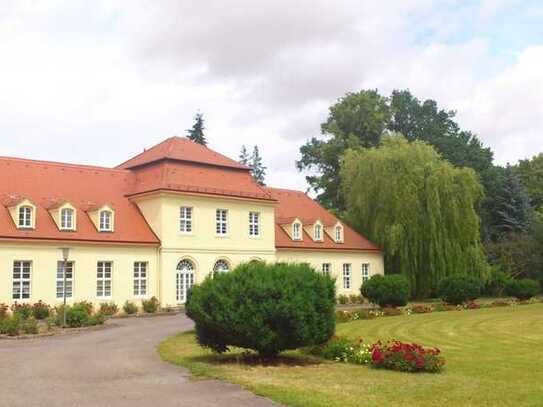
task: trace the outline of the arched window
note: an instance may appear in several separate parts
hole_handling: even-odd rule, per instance
[[[176,298],[177,302],[181,303],[185,303],[187,298],[187,294],[190,289],[194,284],[195,279],[194,272],[195,268],[193,262],[187,259],[184,259],[179,262],[177,266],[176,279]]]
[[[33,208],[29,206],[21,206],[19,209],[19,221],[18,223],[20,228],[31,228],[32,226],[32,216]]]
[[[74,228],[74,213],[73,209],[69,208],[63,208],[61,211],[60,215],[61,227],[62,230],[73,230]]]
[[[230,271],[230,267],[229,263],[225,260],[224,259],[220,259],[215,262],[212,273],[214,277],[217,273],[222,273]]]
[[[112,215],[111,211],[106,210],[102,210],[104,211],[101,211],[99,217],[99,221],[100,231],[111,231],[112,229]]]

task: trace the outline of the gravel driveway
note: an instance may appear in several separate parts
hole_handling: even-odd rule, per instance
[[[193,407],[206,406],[278,406],[269,400],[258,397],[234,385],[212,380],[190,381],[186,370],[161,361],[155,349],[156,345],[166,337],[192,328],[192,323],[183,315],[161,317],[117,319],[110,322],[113,326],[100,330],[74,334],[25,340],[0,340],[0,407],[22,406],[26,407],[41,406],[69,407],[144,406],[148,407],[189,406]]]

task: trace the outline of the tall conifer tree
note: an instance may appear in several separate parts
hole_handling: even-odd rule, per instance
[[[265,184],[265,180],[266,168],[263,164],[262,159],[259,152],[258,146],[255,145],[253,151],[251,159],[252,174],[258,184],[264,186]]]
[[[203,114],[198,112],[194,118],[195,121],[191,129],[186,130],[190,133],[186,136],[191,140],[202,145],[207,146],[207,142],[204,133],[205,128]]]

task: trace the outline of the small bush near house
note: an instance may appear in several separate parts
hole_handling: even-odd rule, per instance
[[[155,313],[158,311],[159,307],[159,301],[154,295],[151,299],[142,301],[142,307],[145,313]]]
[[[389,275],[385,276],[379,275],[375,275],[361,286],[361,294],[371,302],[379,305],[382,307],[390,307],[405,306],[409,298],[409,294],[410,292],[408,280],[402,275]]]
[[[0,321],[0,334],[4,334],[10,336],[16,336],[19,334],[21,327],[21,323],[22,321],[19,315],[15,314],[11,316],[8,316]]]
[[[113,302],[106,302],[100,304],[100,313],[107,316],[111,316],[117,314],[118,310],[118,306]]]
[[[72,305],[77,308],[81,308],[85,310],[85,312],[89,315],[93,314],[94,310],[94,307],[92,303],[88,301],[80,301],[82,302],[77,302]]]
[[[356,295],[352,294],[350,295],[349,296],[349,302],[352,304],[363,304],[364,300],[364,298],[360,295]]]
[[[423,348],[422,345],[405,343],[398,341],[391,341],[387,342],[378,342],[372,345],[371,349],[372,359],[372,366],[392,370],[408,372],[428,372],[435,373],[440,372],[445,364],[445,360],[440,354],[440,350],[436,348]]]
[[[136,304],[127,300],[124,304],[123,307],[123,311],[128,315],[136,314],[138,312],[138,308]]]
[[[256,350],[262,357],[273,357],[284,350],[316,345],[326,342],[333,334],[335,329],[335,281],[328,276],[317,273],[306,264],[279,264],[249,263],[238,266],[233,272],[219,274],[213,279],[208,279],[192,289],[186,305],[186,314],[195,321],[198,344],[220,353],[228,351],[231,346]]]
[[[527,300],[535,296],[539,293],[540,289],[539,283],[535,280],[526,278],[527,279],[512,280],[507,284],[506,289],[507,294],[520,300]]]
[[[96,313],[96,314],[89,316],[87,321],[86,326],[93,326],[100,325],[104,324],[106,319],[104,314],[100,312]]]
[[[36,303],[32,305],[32,315],[35,319],[39,320],[43,320],[49,317],[50,313],[50,306],[44,303],[41,300]]]
[[[467,301],[474,301],[480,294],[481,288],[481,284],[480,280],[471,276],[459,275],[455,275],[444,278],[440,281],[438,291],[441,298],[447,303],[457,305],[461,304]]]
[[[38,324],[36,319],[34,318],[29,318],[26,320],[22,321],[20,327],[20,331],[24,334],[30,335],[39,333],[38,332]]]
[[[15,303],[11,306],[11,310],[14,315],[18,315],[21,319],[25,320],[29,318],[32,314],[32,306],[29,304],[21,304]]]
[[[0,320],[4,319],[4,318],[8,317],[8,313],[9,307],[7,304],[1,303],[0,304]]]
[[[346,295],[342,294],[337,297],[337,303],[343,305],[345,305],[349,303],[349,297]]]
[[[66,322],[67,326],[72,328],[77,327],[82,327],[87,325],[90,316],[84,308],[75,306],[67,306],[66,313]],[[62,320],[63,316],[62,312],[59,313],[60,325],[62,325]]]

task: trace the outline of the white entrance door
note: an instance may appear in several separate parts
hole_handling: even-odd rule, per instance
[[[194,267],[193,263],[189,260],[183,260],[178,263],[176,274],[176,298],[177,302],[183,304],[186,302],[188,290],[194,285]]]

